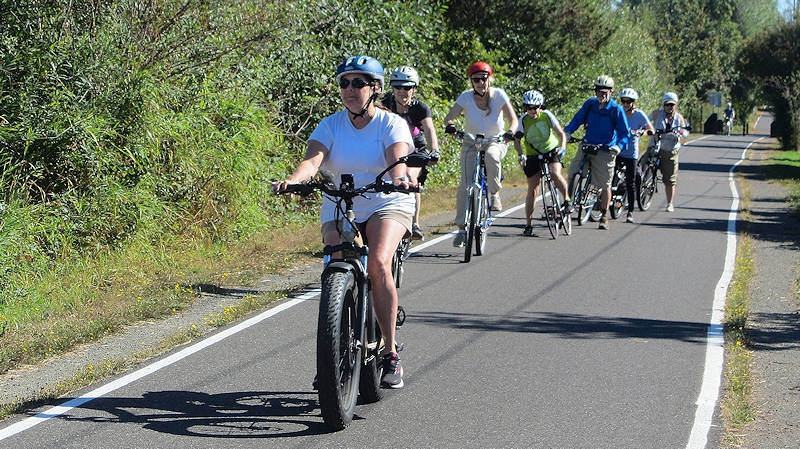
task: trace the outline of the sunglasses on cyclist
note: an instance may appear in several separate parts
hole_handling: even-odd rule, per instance
[[[361,78],[355,78],[351,80],[343,78],[339,79],[339,86],[341,89],[345,89],[351,85],[355,89],[360,89],[367,86],[371,86],[375,83],[371,82],[368,82]]]
[[[602,93],[607,94],[611,92],[611,90],[606,88],[596,88],[594,89],[595,93]]]
[[[481,82],[486,82],[488,78],[488,76],[483,76],[485,77],[475,77],[471,78],[471,81],[476,83]]]
[[[542,107],[540,106],[542,105],[526,105],[528,104],[524,105],[525,110],[536,110]]]
[[[625,98],[626,99],[621,99],[621,103],[626,104],[630,104],[634,102],[634,100]]]
[[[392,88],[400,90],[409,91],[415,87],[416,86],[408,86],[392,85]]]

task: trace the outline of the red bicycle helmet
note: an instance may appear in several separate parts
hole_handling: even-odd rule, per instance
[[[472,77],[473,74],[477,72],[488,72],[489,76],[493,75],[493,71],[491,66],[487,63],[483,62],[476,62],[471,65],[468,70],[468,77]]]

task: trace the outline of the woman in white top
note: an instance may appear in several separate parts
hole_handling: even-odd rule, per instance
[[[490,202],[492,210],[498,211],[502,209],[499,194],[501,187],[501,161],[507,150],[507,142],[513,140],[513,134],[510,130],[516,129],[518,120],[508,96],[502,89],[490,87],[493,80],[493,71],[490,65],[484,62],[476,62],[469,67],[468,74],[473,89],[462,93],[445,118],[445,133],[454,134],[457,129],[453,123],[463,112],[465,119],[465,131],[472,134],[481,134],[487,137],[503,134],[505,142],[501,143],[497,142],[489,144],[485,157],[488,186],[491,195]],[[479,149],[472,143],[464,140],[460,159],[461,175],[457,196],[457,213],[455,221],[460,229],[453,243],[457,247],[464,246],[465,234],[466,187],[471,184],[474,177],[474,152]]]
[[[278,193],[285,190],[287,185],[309,181],[321,168],[338,183],[341,173],[352,174],[355,186],[360,187],[374,181],[376,176],[388,166],[409,153],[413,142],[407,123],[399,116],[386,110],[376,100],[381,92],[384,79],[384,68],[376,59],[366,56],[350,57],[338,67],[336,75],[345,109],[323,119],[308,139],[305,157],[287,180],[272,183],[273,190]],[[411,231],[415,200],[412,195],[396,192],[388,194],[376,193],[354,199],[353,208],[355,220],[366,236],[370,250],[367,269],[371,283],[376,316],[386,345],[383,363],[384,369],[382,383],[392,388],[402,388],[402,370],[395,346],[395,328],[398,303],[397,293],[391,271],[391,262],[394,252],[405,233]],[[323,201],[321,212],[323,240],[326,245],[340,244],[340,236],[337,230],[334,215],[335,208],[331,201]],[[408,168],[401,164],[390,170],[388,181],[408,189]]]

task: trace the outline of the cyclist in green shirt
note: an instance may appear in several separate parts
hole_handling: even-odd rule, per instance
[[[562,167],[561,159],[565,150],[567,138],[558,120],[552,112],[543,108],[543,94],[535,89],[523,93],[523,105],[526,111],[519,121],[515,136],[514,144],[519,157],[519,162],[527,177],[528,188],[525,205],[525,212],[526,224],[523,234],[529,236],[533,234],[531,222],[536,198],[540,185],[542,163],[548,163],[552,177],[559,191],[565,199],[564,208],[571,212],[570,201],[567,191],[567,183],[561,173]]]

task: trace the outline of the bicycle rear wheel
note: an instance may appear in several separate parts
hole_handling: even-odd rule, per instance
[[[642,177],[640,190],[639,191],[638,202],[639,210],[646,211],[650,208],[656,187],[656,174],[654,166],[648,166],[645,171]]]
[[[352,420],[357,399],[362,358],[356,335],[362,334],[358,328],[361,322],[358,316],[358,290],[353,272],[343,272],[331,271],[323,275],[317,334],[317,359],[318,389],[321,413],[325,423],[333,430],[341,430],[347,427]]]
[[[475,234],[476,224],[476,218],[477,212],[475,209],[475,197],[474,193],[470,193],[467,199],[467,208],[466,233],[464,255],[464,262],[466,263],[470,262],[472,253],[472,246]]]
[[[488,226],[486,222],[489,216],[489,212],[488,195],[483,191],[477,198],[477,205],[474,210],[478,211],[478,216],[476,217],[475,236],[475,253],[478,257],[484,254],[487,238]]]
[[[384,390],[380,385],[383,372],[382,360],[380,355],[384,347],[384,343],[381,332],[374,314],[370,292],[367,306],[366,327],[366,352],[367,350],[366,362],[362,368],[359,385],[359,392],[364,403],[371,403],[379,401],[384,397]]]
[[[550,232],[553,239],[557,239],[558,235],[559,207],[558,199],[553,182],[549,179],[547,180],[542,176],[541,185],[542,203],[547,224]]]
[[[611,193],[612,193],[611,202],[609,209],[610,214],[613,219],[617,219],[621,215],[621,211],[625,204],[625,200],[627,195],[626,182],[624,175],[622,176],[615,176],[615,185],[612,186]]]

